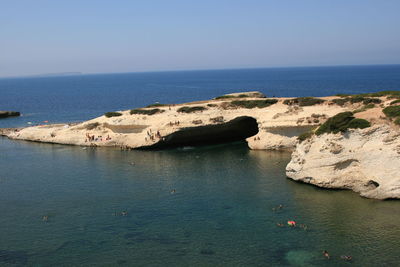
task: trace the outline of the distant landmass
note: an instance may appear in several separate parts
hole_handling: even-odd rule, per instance
[[[43,74],[31,75],[28,77],[44,77],[61,76],[69,76],[82,75],[82,73],[80,72],[62,72],[60,73],[49,73]]]

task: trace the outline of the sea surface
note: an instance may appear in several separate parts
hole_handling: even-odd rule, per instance
[[[400,266],[400,200],[381,201],[362,198],[351,191],[327,190],[289,180],[285,175],[285,167],[290,159],[290,153],[249,150],[245,144],[240,142],[229,144],[194,148],[190,147],[161,151],[123,151],[113,148],[86,148],[8,140],[0,136],[0,266],[278,266]],[[271,69],[171,72],[91,75],[80,76],[0,79],[0,110],[16,110],[22,112],[22,117],[0,120],[0,127],[24,126],[28,123],[80,121],[96,117],[108,111],[134,108],[157,102],[172,103],[207,99],[231,92],[258,90],[270,96],[322,96],[340,93],[359,93],[384,90],[400,90],[400,66],[365,66],[360,67],[281,68]],[[287,227],[287,220],[296,220],[298,227]],[[352,261],[343,261],[341,255],[352,255]],[[323,249],[329,251],[330,259],[326,259],[322,254]]]

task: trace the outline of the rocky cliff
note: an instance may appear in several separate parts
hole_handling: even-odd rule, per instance
[[[310,139],[304,141],[298,145],[292,155],[292,158],[286,169],[286,173],[288,177],[294,180],[312,184],[320,187],[336,189],[349,189],[359,193],[362,196],[370,198],[381,199],[400,198],[400,131],[387,125],[376,125],[365,129],[350,129],[344,133],[315,135]]]

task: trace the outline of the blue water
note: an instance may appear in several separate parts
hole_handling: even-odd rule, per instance
[[[384,90],[400,90],[400,64],[389,66],[359,66],[337,67],[291,68],[279,68],[232,70],[194,71],[113,74],[89,75],[58,77],[25,78],[13,79],[0,79],[0,110],[17,110],[24,114],[23,118],[4,120],[0,121],[0,127],[17,126],[26,125],[27,121],[38,122],[46,120],[53,122],[66,122],[87,120],[103,114],[108,111],[121,110],[141,107],[155,102],[168,103],[177,103],[198,100],[204,100],[228,93],[241,91],[258,90],[269,96],[323,96],[341,93],[352,94]]]
[[[350,191],[332,191],[294,182],[285,177],[285,167],[290,158],[290,153],[259,151],[251,151],[242,143],[186,149],[159,151],[123,151],[112,148],[87,148],[16,141],[0,138],[0,266],[254,266],[397,266],[400,261],[400,202],[365,199]],[[282,96],[329,95],[337,93],[355,93],[400,89],[400,66],[395,66],[365,67],[272,69],[125,74],[0,80],[0,109],[21,110],[24,117],[0,120],[0,127],[26,125],[26,121],[79,121],[100,115],[106,111],[138,107],[158,101],[165,103],[205,99],[234,91],[259,90],[269,95]],[[307,225],[307,230],[285,226],[288,219]],[[353,262],[346,262],[340,259],[341,255],[353,255]],[[331,256],[329,260],[322,257],[322,250],[328,250]],[[285,208],[273,211],[280,203]]]

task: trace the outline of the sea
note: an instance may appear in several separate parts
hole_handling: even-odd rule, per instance
[[[0,136],[0,266],[351,266],[400,266],[400,200],[382,201],[362,198],[356,193],[345,190],[328,190],[292,181],[285,176],[285,168],[290,159],[289,152],[257,151],[249,150],[246,144],[241,142],[213,146],[189,147],[157,151],[122,151],[117,148],[88,148],[10,140]],[[354,94],[387,90],[400,90],[400,65],[380,65],[376,66],[352,66],[183,71],[12,78],[0,78],[0,110],[19,110],[23,116],[0,120],[0,128],[26,126],[47,121],[51,123],[79,122],[100,116],[106,112],[136,108],[155,103],[176,103],[210,99],[227,93],[257,90],[271,97],[324,96],[338,94]],[[296,221],[297,227],[287,226],[290,220]],[[322,254],[326,250],[329,254],[329,259]],[[351,256],[351,260],[345,260],[343,256]]]

